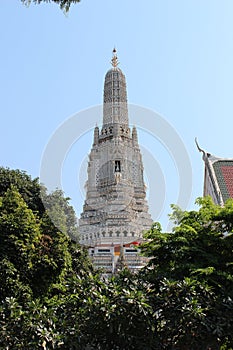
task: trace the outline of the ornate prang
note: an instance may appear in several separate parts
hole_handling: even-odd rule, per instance
[[[152,223],[147,204],[146,197],[145,186],[143,176],[143,165],[137,137],[137,131],[135,126],[132,131],[129,126],[128,115],[126,82],[124,74],[118,67],[118,60],[115,48],[113,49],[112,66],[105,76],[104,93],[103,124],[101,128],[95,127],[93,145],[89,157],[87,186],[86,191],[86,198],[79,224],[81,243],[90,246],[101,244],[127,244],[142,237],[142,232],[150,228]]]

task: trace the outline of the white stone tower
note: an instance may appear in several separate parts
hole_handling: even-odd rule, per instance
[[[128,119],[128,113],[126,83],[124,74],[118,67],[118,60],[115,48],[113,49],[112,68],[106,73],[104,87],[103,120],[103,124],[101,130],[96,126],[94,132],[94,139],[92,148],[89,155],[88,172],[88,179],[86,185],[86,198],[80,220],[79,219],[80,240],[82,244],[90,246],[101,244],[124,244],[141,238],[143,231],[151,228],[152,220],[148,212],[148,206],[146,200],[145,184],[143,178],[143,168],[142,159],[139,147],[136,128],[130,129]]]

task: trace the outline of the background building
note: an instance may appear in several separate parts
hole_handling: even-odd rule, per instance
[[[203,196],[211,196],[215,204],[223,206],[227,199],[233,198],[233,159],[217,157],[208,153],[201,149],[197,143],[198,150],[203,153],[203,159],[205,164],[204,177],[204,185]]]

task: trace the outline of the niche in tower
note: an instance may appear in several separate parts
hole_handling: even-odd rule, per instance
[[[115,160],[115,172],[121,172],[121,165],[120,160]]]

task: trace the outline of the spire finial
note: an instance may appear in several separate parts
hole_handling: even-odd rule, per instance
[[[119,63],[117,55],[116,48],[114,47],[113,51],[113,55],[111,61],[112,66],[115,68],[117,67]]]

